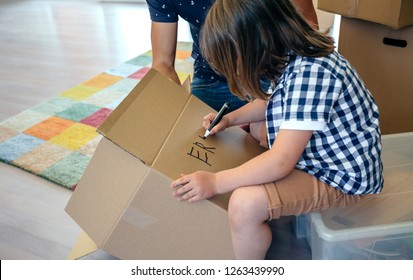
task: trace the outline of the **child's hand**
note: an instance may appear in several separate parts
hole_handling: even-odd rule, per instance
[[[199,171],[188,175],[181,174],[180,178],[172,182],[171,186],[173,190],[173,194],[178,200],[182,201],[186,200],[189,202],[194,202],[210,198],[216,194],[215,179],[215,174],[210,172],[203,171]]]
[[[214,126],[212,130],[210,131],[210,135],[212,135],[225,129],[230,125],[226,116],[223,116],[220,122]],[[215,113],[210,113],[203,118],[203,127],[206,129],[208,129],[213,120],[215,119],[216,115]]]

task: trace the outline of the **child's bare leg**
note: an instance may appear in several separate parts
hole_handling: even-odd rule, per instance
[[[267,196],[263,186],[254,186],[236,189],[231,196],[228,210],[235,258],[238,259],[264,259],[272,240],[272,234],[269,225],[265,222],[269,219]]]

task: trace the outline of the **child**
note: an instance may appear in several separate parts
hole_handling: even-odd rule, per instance
[[[227,78],[231,92],[244,99],[251,100],[248,104],[226,115],[211,131],[211,135],[231,126],[254,122],[265,122],[266,128],[264,135],[270,149],[238,167],[215,173],[200,171],[183,176],[172,183],[173,194],[181,200],[193,202],[209,198],[216,194],[233,191],[228,207],[228,211],[235,257],[239,259],[263,259],[271,243],[271,231],[266,221],[286,215],[296,215],[328,208],[348,205],[357,202],[367,194],[378,194],[383,186],[383,174],[381,158],[381,140],[378,117],[378,109],[373,98],[349,63],[334,50],[333,40],[328,36],[315,31],[300,15],[289,0],[217,0],[207,15],[201,38],[201,48],[206,58],[215,70]],[[260,79],[264,77],[273,82],[267,94],[261,90]],[[204,118],[204,127],[208,126],[215,115],[211,114]]]

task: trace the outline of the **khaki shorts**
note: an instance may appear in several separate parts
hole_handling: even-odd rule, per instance
[[[281,216],[298,215],[309,212],[321,210],[334,207],[341,207],[353,204],[361,200],[366,195],[348,195],[339,190],[320,181],[316,178],[302,171],[294,169],[289,175],[282,179],[274,182],[264,184],[267,195],[268,201],[269,220],[277,219]]]

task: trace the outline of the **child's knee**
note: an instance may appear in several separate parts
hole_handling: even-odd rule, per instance
[[[245,197],[242,190],[241,189],[238,189],[234,190],[231,196],[228,207],[228,213],[230,220],[231,223],[234,222],[241,220],[244,216],[245,208],[248,207],[245,202]]]
[[[265,196],[264,198],[261,192],[262,187],[247,187],[234,190],[231,196],[229,203],[228,210],[229,220],[232,227],[242,226],[248,223],[254,223],[264,221],[266,220],[268,215],[267,207],[267,201]]]

